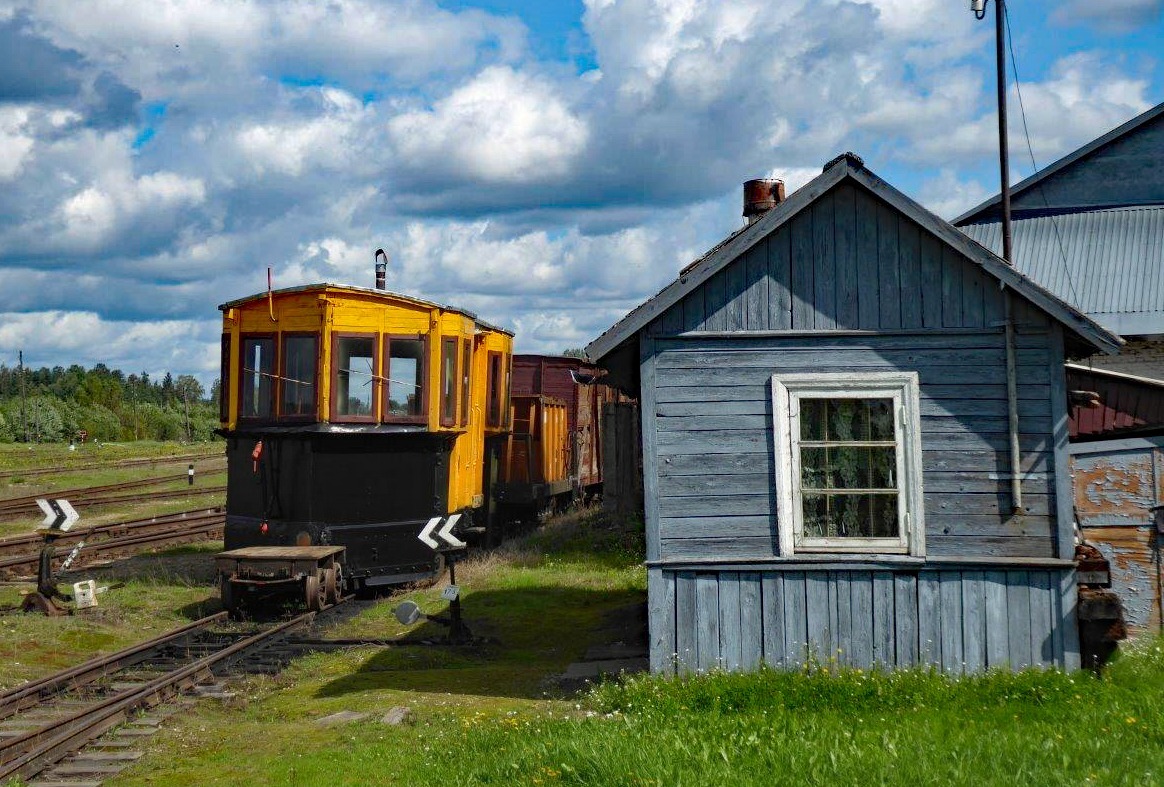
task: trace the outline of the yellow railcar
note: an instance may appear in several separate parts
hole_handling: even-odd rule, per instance
[[[221,434],[227,438],[228,470],[226,548],[231,551],[261,547],[345,546],[343,573],[349,587],[406,582],[430,576],[440,567],[439,555],[417,537],[429,521],[457,514],[461,532],[493,536],[491,487],[509,426],[513,335],[463,310],[381,290],[330,284],[319,284],[262,293],[223,304]],[[234,571],[224,582],[234,581],[233,590],[253,589],[272,577],[249,578]]]

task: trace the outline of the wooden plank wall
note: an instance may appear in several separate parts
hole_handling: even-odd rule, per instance
[[[919,372],[927,554],[962,557],[1052,557],[1056,555],[1054,470],[1049,378],[1051,367],[1046,334],[1022,333],[1018,339],[1019,403],[1026,515],[1010,515],[1005,358],[1002,332],[846,337],[655,338],[653,396],[643,396],[644,407],[653,406],[655,418],[643,421],[654,434],[655,455],[645,457],[645,472],[657,473],[657,532],[658,559],[754,558],[778,555],[770,378],[777,373],[912,370]]]
[[[997,281],[901,213],[858,186],[846,182],[826,194],[667,311],[647,330],[663,336],[681,331],[878,330],[990,327],[1003,319],[1003,300]]]
[[[680,674],[718,669],[749,670],[764,664],[777,668],[798,668],[811,661],[860,668],[930,666],[953,674],[1032,666],[1078,668],[1078,655],[1063,639],[1064,630],[1075,622],[1072,574],[1056,570],[925,570],[908,572],[833,570],[674,571],[652,568],[649,577],[651,592],[651,659],[653,671]]]

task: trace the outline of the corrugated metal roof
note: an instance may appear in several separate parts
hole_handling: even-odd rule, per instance
[[[1013,222],[1014,267],[1049,291],[1076,306],[1109,329],[1124,335],[1164,334],[1164,206],[1139,206],[1078,211],[1016,218]],[[998,221],[961,226],[962,232],[994,252],[1001,254],[1001,225]]]

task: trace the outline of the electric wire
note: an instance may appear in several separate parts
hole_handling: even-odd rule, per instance
[[[1003,9],[1006,28],[1006,38],[1020,111],[1024,136],[1032,167],[1032,175],[1036,174],[1039,170],[1032,147],[1021,91],[1021,84],[1019,78],[1010,25],[1009,11],[1004,4]],[[1053,230],[1065,276],[1075,305],[1083,312],[1083,305],[1075,285],[1056,218],[1052,213],[1041,182],[1037,182],[1035,186],[1042,200]]]

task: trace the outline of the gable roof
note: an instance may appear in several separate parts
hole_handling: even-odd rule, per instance
[[[1129,134],[1164,114],[1163,102],[1070,153],[1011,187],[1012,200],[1033,187],[1111,143]],[[1001,203],[1001,193],[990,198],[954,219],[952,223],[959,226],[983,218],[982,214],[988,213]]]
[[[1064,213],[1021,216],[1012,221],[1014,267],[1064,300],[1071,302],[1104,326],[1124,336],[1158,335],[1164,332],[1164,204],[1074,211]],[[1001,253],[1001,221],[972,223],[959,228],[967,235],[996,253]]]
[[[612,352],[689,293],[701,286],[711,277],[845,179],[854,181],[914,221],[1055,319],[1096,350],[1112,353],[1117,352],[1122,340],[1075,308],[1033,282],[984,247],[972,240],[952,225],[921,206],[864,167],[860,158],[850,153],[834,159],[820,175],[754,222],[730,236],[682,271],[677,279],[624,317],[587,346],[587,355],[596,362]]]

